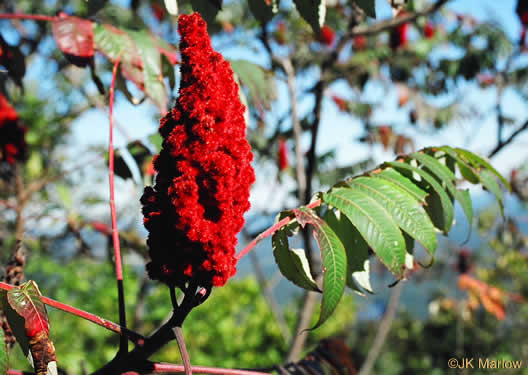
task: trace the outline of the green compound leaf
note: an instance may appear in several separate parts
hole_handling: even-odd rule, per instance
[[[320,316],[316,324],[311,329],[315,329],[322,325],[330,316],[337,306],[344,292],[346,280],[347,264],[346,252],[340,240],[330,226],[315,214],[312,210],[305,208],[301,208],[292,210],[296,217],[300,225],[304,227],[307,224],[311,224],[314,228],[313,234],[320,248],[323,265],[323,293]]]

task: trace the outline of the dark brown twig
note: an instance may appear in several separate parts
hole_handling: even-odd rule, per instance
[[[497,146],[488,154],[488,158],[492,158],[494,156],[499,152],[507,145],[511,143],[519,134],[528,129],[528,121],[526,121],[523,125],[513,132],[508,138],[501,142],[497,144]]]

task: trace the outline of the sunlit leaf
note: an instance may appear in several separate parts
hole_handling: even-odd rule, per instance
[[[380,203],[365,193],[355,188],[334,188],[327,193],[322,195],[324,202],[340,210],[351,222],[358,230],[362,236],[386,267],[390,269],[398,278],[403,276],[406,249],[405,246],[405,241],[401,232],[389,213]]]
[[[305,252],[301,249],[290,249],[288,241],[288,236],[289,228],[286,226],[272,235],[273,254],[276,262],[282,275],[299,287],[307,290],[320,291],[312,277],[311,274]]]
[[[68,59],[75,65],[83,67],[90,63],[94,54],[94,36],[93,23],[88,20],[72,16],[61,14],[52,21],[52,28],[53,34],[58,46]]]
[[[326,13],[326,0],[294,0],[294,3],[299,13],[310,25],[315,33],[318,34],[325,21]]]

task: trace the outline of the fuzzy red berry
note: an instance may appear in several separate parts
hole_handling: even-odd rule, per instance
[[[0,94],[0,162],[6,162],[13,165],[18,161],[24,161],[27,156],[27,147],[25,139],[26,128],[19,123],[18,115],[13,107],[8,102],[4,96]]]
[[[434,36],[435,32],[435,28],[433,24],[429,21],[425,24],[424,29],[424,33],[427,39],[432,39]]]
[[[319,42],[327,46],[332,46],[335,40],[335,34],[334,30],[330,27],[326,25],[325,25],[321,28],[319,36]]]
[[[155,18],[156,18],[158,22],[162,22],[164,20],[165,16],[165,10],[161,5],[156,3],[152,3],[151,5],[151,9]]]
[[[286,141],[284,139],[280,139],[279,141],[278,158],[278,166],[280,171],[282,171],[289,167],[288,158],[288,153]]]
[[[358,36],[354,38],[353,42],[353,46],[354,50],[359,51],[363,50],[366,48],[367,44],[367,40],[365,36]]]
[[[404,23],[391,30],[389,43],[391,48],[394,50],[399,48],[405,46],[408,40],[408,32],[410,25],[409,23]],[[408,14],[404,11],[398,14],[398,17],[406,16],[404,15]]]
[[[405,23],[401,25],[392,30],[391,34],[390,35],[390,45],[393,50],[405,46],[408,40],[407,33],[408,33],[409,23]]]
[[[235,247],[237,243],[237,235],[244,223],[243,215],[249,208],[249,189],[255,178],[251,163],[253,157],[246,135],[244,108],[239,99],[238,86],[234,80],[230,64],[218,53],[212,49],[206,23],[197,12],[188,16],[183,14],[179,19],[178,29],[181,36],[180,47],[182,58],[179,96],[174,108],[161,119],[159,131],[163,139],[162,149],[153,164],[157,172],[154,187],[147,187],[141,199],[143,206],[144,224],[149,233],[147,241],[151,262],[146,266],[150,277],[181,288],[189,281],[202,286],[223,286],[236,271]]]

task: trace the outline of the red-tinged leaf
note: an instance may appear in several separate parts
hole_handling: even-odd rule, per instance
[[[43,331],[47,334],[49,333],[49,325],[47,313],[45,306],[41,298],[41,295],[36,283],[30,280],[18,287],[16,287],[8,291],[7,296],[9,304],[17,313],[25,319],[25,325],[26,335],[30,338]]]
[[[53,34],[58,46],[68,59],[71,62],[75,65],[83,67],[89,64],[93,57],[94,53],[94,34],[93,25],[91,21],[68,15],[61,13],[52,23]]]
[[[144,32],[131,32],[131,36],[134,42],[139,55],[142,61],[144,90],[146,94],[156,105],[162,114],[167,111],[168,101],[168,92],[163,80],[161,61],[160,54],[153,40],[150,35]]]
[[[121,71],[124,77],[132,82],[150,98],[159,109],[161,113],[165,113],[168,103],[168,94],[167,87],[165,86],[161,60],[161,53],[165,56],[169,62],[173,64],[178,61],[175,48],[159,39],[145,32],[124,31],[109,25],[103,25],[95,24],[94,31],[95,48],[114,62],[121,55]]]

